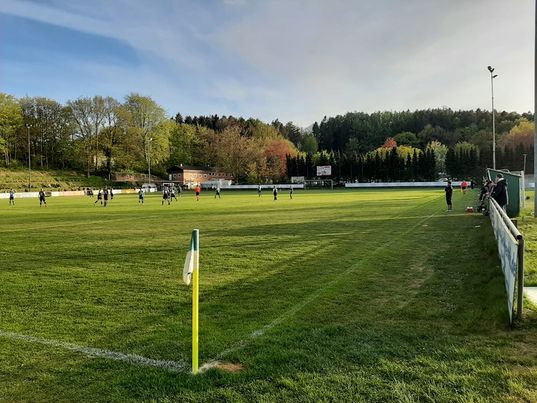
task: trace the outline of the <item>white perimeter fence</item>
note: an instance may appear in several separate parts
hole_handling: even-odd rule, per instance
[[[505,285],[510,322],[512,323],[513,317],[515,294],[515,288],[516,286],[517,308],[517,317],[522,318],[524,279],[524,240],[521,234],[507,215],[494,199],[490,198],[489,205],[489,214],[495,237],[497,241],[498,251],[504,276]]]
[[[45,191],[47,197],[70,196],[84,196],[86,195],[85,191]],[[275,187],[280,190],[293,188],[294,189],[304,189],[304,184],[275,184],[273,185],[265,184],[260,186],[264,190],[271,190]],[[257,190],[259,185],[229,185],[220,187],[223,190]],[[39,192],[15,192],[15,199],[26,198],[38,198]],[[113,189],[113,195],[129,193],[135,193],[134,189]],[[9,193],[0,193],[0,199],[9,199]],[[214,188],[214,185],[206,186],[202,183],[201,186],[205,188]],[[94,190],[94,196],[96,196],[99,191]]]
[[[424,187],[443,187],[447,186],[447,182],[441,181],[431,181],[427,182],[382,182],[360,183],[355,183],[349,182],[344,184],[346,188],[401,188]],[[462,181],[456,181],[452,182],[452,187],[460,187]]]
[[[294,189],[303,189],[305,185],[301,184],[262,184],[260,189],[265,190],[269,189],[271,190],[275,187],[278,189],[290,189],[291,187]],[[251,184],[253,185],[222,185],[220,190],[257,190],[259,185]],[[216,187],[214,184],[206,185],[204,187],[204,183],[200,183],[202,188],[208,188],[212,189]]]
[[[82,196],[86,195],[85,191],[81,190],[82,191],[45,191],[47,197],[70,196]],[[15,192],[15,199],[24,198],[38,198],[39,192]],[[124,193],[132,193],[135,191],[128,189],[113,189],[113,195]],[[9,193],[0,193],[0,199],[5,199],[9,198]],[[94,190],[94,197],[99,192]]]

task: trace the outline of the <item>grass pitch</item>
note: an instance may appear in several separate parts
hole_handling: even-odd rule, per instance
[[[532,310],[514,330],[508,329],[503,279],[488,218],[462,212],[475,196],[455,194],[455,212],[446,213],[442,190],[296,192],[292,201],[283,191],[277,203],[267,194],[225,192],[219,201],[206,191],[198,203],[189,192],[170,206],[161,206],[160,196],[150,195],[142,207],[134,194],[116,196],[107,209],[94,205],[91,198],[50,198],[48,208],[39,208],[37,200],[17,199],[15,208],[0,206],[0,401],[450,401],[537,401],[537,327]],[[199,228],[201,240],[200,362],[225,361],[243,368],[231,373],[214,368],[195,378],[188,373],[190,362],[191,290],[182,283],[181,272],[192,228]],[[75,345],[185,364],[185,369],[172,370],[109,359],[67,347]]]

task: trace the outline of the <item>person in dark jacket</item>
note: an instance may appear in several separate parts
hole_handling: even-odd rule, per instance
[[[445,193],[446,201],[448,209],[447,211],[452,211],[452,199],[453,189],[451,181],[449,181],[448,180],[447,185],[444,189]]]
[[[496,183],[492,191],[491,197],[505,210],[505,208],[508,202],[508,198],[507,185],[505,179],[502,174],[497,174]]]

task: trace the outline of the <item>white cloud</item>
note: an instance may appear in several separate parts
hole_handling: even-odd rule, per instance
[[[396,2],[368,2],[266,2],[253,14],[228,28],[219,38],[222,44],[238,54],[244,61],[281,84],[281,89],[291,98],[299,98],[303,110],[295,112],[303,119],[317,119],[324,113],[343,113],[349,110],[407,109],[447,106],[458,108],[487,107],[489,94],[486,66],[491,63],[496,65],[504,81],[504,89],[498,89],[498,98],[503,97],[503,107],[523,111],[532,107],[532,1],[510,2],[497,1],[453,2],[416,1]],[[282,114],[288,105],[280,107]]]
[[[494,64],[499,74],[496,84],[497,108],[524,111],[533,108],[533,2],[529,0],[510,2],[499,0],[452,1],[444,2],[426,0],[330,1],[258,1],[226,0],[211,3],[165,1],[149,4],[144,1],[119,0],[115,1],[96,0],[91,2],[57,2],[55,6],[29,2],[0,2],[0,12],[24,17],[122,41],[138,52],[143,64],[134,70],[107,66],[92,66],[109,84],[125,91],[142,91],[165,103],[170,113],[222,113],[293,121],[306,125],[323,117],[355,110],[371,111],[389,109],[393,110],[448,106],[455,108],[488,108],[490,91],[486,65]]]

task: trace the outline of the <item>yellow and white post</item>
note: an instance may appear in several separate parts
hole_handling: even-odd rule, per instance
[[[198,333],[199,329],[199,229],[193,229],[192,233],[190,249],[186,256],[183,274],[183,279],[187,286],[192,282],[192,373],[197,375],[198,371],[199,343]]]
[[[198,336],[199,326],[199,230],[195,229],[192,234],[194,241],[193,240],[194,248],[194,264],[192,288],[193,289],[192,300],[192,371],[194,375],[198,373],[199,340]]]

